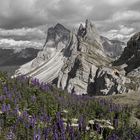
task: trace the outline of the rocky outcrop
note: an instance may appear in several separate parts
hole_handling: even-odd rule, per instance
[[[124,50],[124,51],[121,56],[117,61],[115,61],[113,65],[117,66],[122,65],[126,64],[125,65],[125,67],[124,68],[126,72],[126,74],[130,72],[139,67],[140,67],[140,31],[138,34],[137,32],[134,36],[133,35],[129,41],[128,40],[127,46]]]
[[[44,63],[45,62],[46,62],[54,56],[57,52],[61,52],[69,43],[70,37],[70,31],[63,26],[64,25],[58,24],[54,27],[52,27],[48,29],[48,31],[47,38],[42,51],[39,52],[37,58],[33,61],[32,66],[33,67],[37,67]]]
[[[105,54],[108,56],[113,59],[117,59],[119,56],[120,58],[120,56],[122,53],[126,45],[125,43],[118,40],[109,40],[108,38],[101,36],[102,43],[104,50]]]
[[[96,73],[96,71],[100,65],[105,65],[109,63],[110,62],[108,58],[104,53],[103,50],[103,46],[102,46],[100,37],[95,27],[92,23],[87,20],[84,27],[81,23],[77,35],[74,35],[72,41],[73,42],[71,48],[72,48],[71,55],[66,62],[60,72],[57,85],[59,88],[66,89],[71,93],[72,92],[78,94],[83,94],[87,93],[87,89],[89,82],[94,80],[94,77]]]
[[[40,79],[40,81],[46,82],[50,82],[56,78],[58,77],[59,72],[61,69],[64,63],[64,58],[65,60],[63,53],[64,49],[69,45],[70,37],[70,31],[60,24],[58,24],[54,27],[52,27],[48,29],[48,33],[46,41],[44,45],[43,50],[38,53],[37,57],[28,63],[24,65],[23,65],[16,71],[15,76],[22,75],[20,74],[27,75]]]
[[[140,90],[140,83],[139,85],[140,81],[140,32],[138,33],[137,33],[131,37],[127,44],[127,46],[124,50],[124,51],[119,59],[113,63],[113,65],[119,67],[125,71],[125,75],[131,79],[131,84],[128,86],[130,87],[134,90]]]
[[[81,23],[77,33],[73,32],[71,32],[64,27],[63,25],[59,24],[58,24],[54,27],[49,28],[48,31],[48,35],[44,46],[42,51],[40,51],[35,59],[28,63],[22,66],[16,71],[16,75],[15,76],[22,74],[28,75],[32,77],[35,77],[39,79],[44,82],[51,82],[57,84],[58,87],[64,89],[68,90],[69,93],[75,92],[76,94],[80,94],[87,93],[87,89],[89,81],[91,80],[93,81],[95,75],[98,68],[98,66],[105,65],[109,63],[110,63],[110,59],[105,55],[100,36],[97,31],[94,25],[89,21],[87,19],[84,27]]]
[[[129,84],[131,82],[130,79],[127,78],[122,75],[117,69],[113,69],[108,67],[100,67],[102,68],[98,68],[98,69],[95,76],[95,81],[88,85],[90,86],[89,89],[89,94],[92,95],[109,95],[118,94],[127,93],[129,89],[127,87],[126,89],[126,84]]]
[[[16,72],[15,76],[22,74],[33,77],[38,78],[42,82],[47,82],[52,83],[57,85],[57,87],[66,90],[70,93],[80,94],[86,94],[88,93],[94,95],[109,95],[113,94],[122,93],[126,91],[125,86],[125,78],[120,74],[118,75],[113,73],[113,69],[107,67],[111,65],[112,58],[118,56],[120,52],[115,55],[116,45],[114,48],[113,44],[117,43],[110,43],[110,41],[105,38],[101,37],[100,36],[95,27],[95,25],[88,20],[86,20],[85,25],[81,24],[77,32],[71,32],[62,25],[58,24],[54,27],[49,28],[47,38],[42,51],[38,53],[37,57],[28,63],[20,67]],[[106,45],[105,41],[112,45]]]

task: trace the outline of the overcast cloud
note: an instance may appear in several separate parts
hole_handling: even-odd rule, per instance
[[[42,25],[46,25],[50,26],[55,24],[58,22],[64,24],[65,26],[70,28],[75,27],[81,22],[85,21],[87,18],[92,20],[98,28],[99,32],[102,34],[104,34],[109,37],[110,37],[112,33],[113,36],[118,35],[122,35],[121,39],[125,38],[140,29],[140,0],[0,0],[0,28],[3,29],[24,28],[27,29],[24,27],[32,28],[32,27],[36,28],[38,26]],[[40,31],[36,30],[37,32],[41,33]]]

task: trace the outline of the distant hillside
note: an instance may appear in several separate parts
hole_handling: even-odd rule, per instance
[[[24,64],[28,62],[36,57],[39,50],[31,48],[28,48],[21,50],[18,52],[14,51],[16,50],[10,49],[0,49],[0,70],[8,72],[9,75],[13,74],[14,72],[19,66]]]

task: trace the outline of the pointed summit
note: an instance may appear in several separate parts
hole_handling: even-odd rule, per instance
[[[62,30],[65,31],[63,30],[67,31],[71,32],[61,24],[59,23],[57,23],[54,28],[56,30]]]
[[[97,46],[98,46],[99,49],[103,50],[102,42],[99,34],[95,26],[91,21],[87,19],[85,22],[85,26],[84,26],[81,24],[80,24],[77,35],[78,37],[79,42],[83,40],[84,41],[90,44],[90,45]]]
[[[64,26],[59,23],[58,23],[54,26],[56,27],[50,27],[48,30],[47,37],[47,41],[46,42],[50,41],[48,40],[53,40],[54,41],[59,40],[63,42],[69,40],[70,35],[70,31],[64,27]]]
[[[77,35],[78,35],[79,39],[81,36],[83,39],[86,34],[86,28],[82,25],[84,24],[80,24]]]
[[[96,27],[93,22],[92,22],[88,19],[86,19],[85,26],[85,27],[87,31],[87,33],[91,31],[92,31],[92,32],[97,34],[98,32],[96,28]],[[98,35],[99,35],[99,34],[98,33]]]
[[[92,28],[93,27],[93,23],[90,23],[92,22],[88,19],[86,19],[85,24],[85,28],[87,29],[88,28]]]
[[[46,43],[42,51],[39,52],[36,58],[27,64],[24,65],[20,67],[20,68],[16,73],[17,75],[21,73],[24,74],[40,79],[40,81],[45,82],[55,83],[59,88],[65,89],[69,92],[75,92],[79,94],[87,93],[87,89],[90,83],[89,82],[94,80],[95,75],[99,65],[107,65],[110,61],[106,56],[103,51],[102,49],[102,45],[100,41],[100,37],[93,23],[88,20],[86,20],[84,26],[81,24],[78,30],[77,34],[71,32],[62,25],[59,23],[55,26],[48,29],[48,33]]]

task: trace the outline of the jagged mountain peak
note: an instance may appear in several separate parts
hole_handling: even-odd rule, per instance
[[[68,40],[69,40],[70,36],[70,31],[64,27],[64,26],[59,23],[57,23],[54,27],[50,27],[48,30],[46,42],[44,46],[45,46],[48,41],[50,40],[58,42],[60,41],[64,42]]]
[[[126,45],[124,42],[117,40],[109,40],[108,38],[101,36],[101,39],[105,54],[113,59],[117,59],[122,53]]]
[[[99,33],[98,32],[94,24],[91,20],[87,19],[86,20],[83,26],[82,22],[79,27],[79,30],[86,30],[86,34],[87,33],[91,31],[94,31],[95,33]]]
[[[66,31],[70,32],[68,29],[61,24],[59,23],[57,23],[54,28],[56,30],[61,30],[59,31],[68,30]]]
[[[85,23],[85,27],[87,30],[87,31],[91,30],[95,32],[98,32],[95,25],[91,20],[87,19],[86,19]]]
[[[130,38],[130,39],[127,44],[127,46],[124,50],[122,54],[119,59],[114,62],[113,65],[117,66],[122,65],[124,65],[125,63],[126,67],[125,65],[124,69],[126,72],[126,74],[130,72],[139,67],[140,67],[140,60],[139,62],[140,58],[140,32],[135,34]]]
[[[78,30],[78,33],[77,34],[79,42],[83,42],[82,41],[86,42],[91,45],[95,47],[95,46],[97,47],[98,45],[98,49],[103,50],[103,48],[100,36],[95,26],[91,21],[87,19],[85,22],[85,25],[84,26],[81,24]]]
[[[40,79],[40,81],[44,82],[48,82],[55,83],[59,88],[66,89],[69,93],[74,92],[77,94],[83,94],[87,93],[88,88],[90,84],[94,82],[94,78],[96,74],[98,67],[108,65],[111,61],[111,59],[106,55],[104,50],[103,47],[101,38],[95,26],[91,21],[87,20],[86,21],[84,26],[81,24],[76,34],[72,32],[67,29],[62,25],[58,23],[56,26],[50,28],[49,27],[46,41],[42,51],[40,51],[35,59],[28,63],[20,67],[21,68],[16,71],[16,76],[22,74],[23,74]]]

